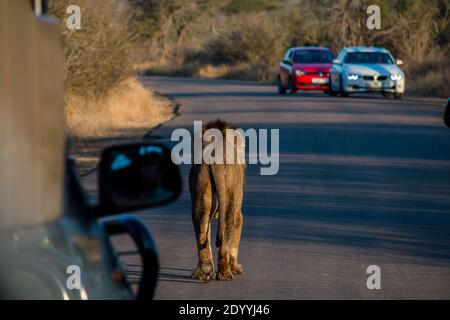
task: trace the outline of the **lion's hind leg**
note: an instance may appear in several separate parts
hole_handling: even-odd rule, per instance
[[[218,260],[219,267],[219,271],[217,274],[216,279],[220,281],[229,281],[233,280],[233,274],[229,263],[230,259],[230,248],[229,241],[224,241],[221,246],[219,250],[219,262]]]
[[[193,214],[193,219],[196,236],[199,260],[196,269],[192,274],[192,278],[205,282],[208,282],[214,279],[215,273],[211,247],[211,218],[210,214],[211,208],[211,203],[204,198],[201,205]]]
[[[243,216],[241,211],[239,211],[236,215],[235,220],[235,224],[233,230],[233,236],[232,246],[230,254],[230,264],[231,270],[234,275],[238,275],[242,274],[244,270],[241,264],[239,264],[238,259],[238,255],[241,236],[242,229],[243,225]]]
[[[233,279],[233,275],[230,263],[230,258],[233,246],[233,217],[230,211],[227,211],[226,220],[225,218],[226,223],[225,230],[225,237],[224,237],[219,250],[219,256],[218,261],[219,271],[217,275],[216,279],[222,281],[229,281]]]
[[[196,270],[192,274],[192,278],[206,282],[213,280],[215,275],[214,265],[212,256],[211,245],[211,232],[209,227],[206,233],[206,241],[201,244],[197,236],[198,251],[199,261]]]

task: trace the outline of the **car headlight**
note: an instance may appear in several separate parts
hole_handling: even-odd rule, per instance
[[[348,74],[347,76],[348,80],[356,80],[360,77],[356,74]]]
[[[296,70],[295,73],[297,76],[301,76],[307,74],[301,70]]]
[[[390,80],[397,81],[398,81],[402,79],[402,75],[400,74],[391,74],[390,78],[392,79]]]

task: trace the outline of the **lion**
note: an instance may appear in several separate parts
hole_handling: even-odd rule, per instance
[[[201,164],[192,164],[189,175],[189,186],[192,204],[192,219],[195,231],[199,259],[197,267],[191,276],[195,279],[208,282],[214,279],[225,281],[233,280],[233,275],[243,274],[243,267],[238,262],[238,254],[243,224],[242,206],[244,190],[244,183],[245,161],[238,162],[236,159],[238,150],[244,150],[244,141],[242,135],[238,133],[231,137],[226,133],[227,129],[236,129],[226,122],[219,119],[208,123],[204,131],[210,129],[218,129],[224,137],[224,157],[226,143],[231,143],[236,156],[233,164],[206,164],[204,160]],[[218,272],[216,276],[211,248],[211,222],[212,218],[218,219],[218,225],[216,241],[216,245],[219,249],[218,266]],[[209,143],[203,142],[203,150]]]

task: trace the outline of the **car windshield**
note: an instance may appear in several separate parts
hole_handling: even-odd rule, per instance
[[[333,59],[333,55],[330,51],[322,50],[298,50],[294,52],[293,61],[295,63],[309,64],[310,63],[331,63]]]
[[[386,53],[374,52],[349,52],[345,57],[344,63],[355,64],[388,64],[390,65],[395,64],[394,63],[390,55]]]

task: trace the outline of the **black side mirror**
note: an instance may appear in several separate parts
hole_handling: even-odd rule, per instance
[[[447,101],[447,102],[444,113],[444,122],[448,128],[449,126],[450,128],[450,96]]]
[[[100,163],[99,184],[99,201],[98,214],[101,216],[125,212],[165,204],[173,201],[178,197],[181,192],[181,179],[178,167],[172,162],[169,149],[159,144],[140,143],[135,144],[109,147],[103,151]]]

